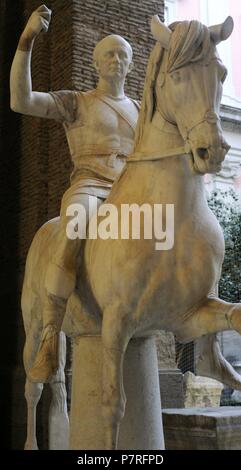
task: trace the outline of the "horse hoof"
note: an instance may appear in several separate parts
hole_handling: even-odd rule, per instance
[[[25,443],[24,450],[39,450],[38,447],[37,443],[36,441],[31,443],[27,442]]]

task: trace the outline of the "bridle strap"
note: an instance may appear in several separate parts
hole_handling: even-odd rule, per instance
[[[156,152],[151,152],[147,154],[144,152],[137,152],[131,155],[127,158],[126,162],[145,161],[153,161],[160,160],[164,158],[176,156],[181,155],[191,155],[191,147],[189,141],[189,135],[196,127],[205,122],[211,124],[217,123],[220,119],[217,114],[213,111],[207,111],[202,119],[195,124],[189,129],[188,128],[185,141],[185,145],[173,149],[162,154],[156,154]],[[158,113],[158,119],[160,122],[157,127],[161,130],[165,130],[171,133],[178,131],[176,124],[166,119],[161,112],[159,108],[156,112]]]
[[[191,151],[186,151],[187,146],[181,146],[183,147],[178,147],[173,149],[173,150],[165,152],[162,154],[158,154],[157,156],[156,152],[151,152],[147,154],[144,152],[137,152],[127,157],[126,163],[153,161],[161,160],[165,158],[183,155],[187,155],[186,156],[191,154]]]
[[[214,124],[215,124],[219,121],[220,123],[220,119],[218,115],[213,111],[207,111],[202,119],[191,127],[191,128],[187,130],[187,139],[192,131],[198,126],[203,123]]]
[[[164,158],[177,156],[182,155],[191,155],[191,150],[189,144],[186,143],[184,146],[180,146],[173,149],[157,155],[156,152],[149,152],[148,154],[145,152],[136,152],[127,157],[126,163],[130,162],[134,162],[155,161],[160,160]],[[178,129],[176,124],[166,120],[158,108],[155,114],[156,118],[154,117],[152,122],[158,129],[171,134],[175,134],[179,133]]]

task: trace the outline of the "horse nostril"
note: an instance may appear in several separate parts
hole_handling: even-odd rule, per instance
[[[208,150],[205,148],[198,148],[197,151],[198,156],[203,159],[208,159],[209,157]]]

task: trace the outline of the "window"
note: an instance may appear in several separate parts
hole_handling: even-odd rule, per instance
[[[168,25],[175,21],[176,5],[177,0],[165,0],[165,10],[164,14],[165,24]]]

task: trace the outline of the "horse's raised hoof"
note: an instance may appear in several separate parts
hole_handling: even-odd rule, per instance
[[[207,377],[214,379],[224,384],[233,389],[237,390],[241,390],[241,375],[237,373],[228,361],[224,357],[221,352],[219,344],[217,339],[210,338],[210,341],[208,346],[201,354],[196,364],[196,375]]]
[[[58,352],[59,332],[55,325],[50,324],[45,327],[43,331],[39,349],[36,356],[34,363],[32,367],[27,374],[28,378],[31,382],[38,383],[47,383],[51,378],[57,371],[58,367]]]

